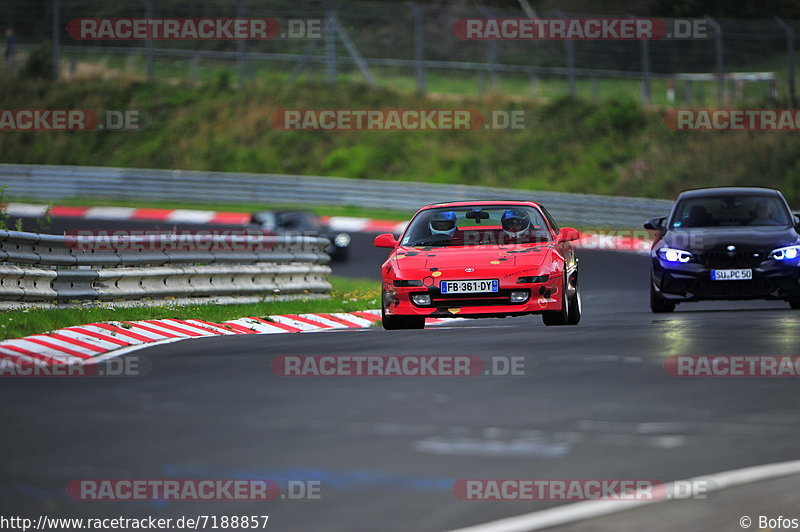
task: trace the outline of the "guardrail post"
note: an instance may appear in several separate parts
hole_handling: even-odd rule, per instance
[[[416,93],[423,96],[426,92],[426,77],[424,61],[424,21],[422,9],[412,0],[406,3],[412,13],[414,24],[414,51],[416,74]]]
[[[52,45],[53,67],[53,75],[55,80],[58,80],[60,76],[60,27],[61,29],[60,12],[61,0],[53,0],[52,7]]]
[[[717,95],[718,105],[721,106],[724,104],[725,83],[724,74],[724,64],[723,37],[721,27],[712,17],[706,17],[707,20],[713,28],[715,32],[714,40],[715,56],[715,64],[717,80]]]
[[[787,63],[788,91],[789,90],[790,107],[794,109],[795,107],[796,96],[795,77],[794,67],[795,59],[795,41],[793,28],[786,23],[779,17],[775,17],[776,22],[779,24],[786,33]]]

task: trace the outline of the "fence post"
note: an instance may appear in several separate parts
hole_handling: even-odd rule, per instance
[[[649,105],[651,101],[650,54],[649,39],[643,38],[640,42],[640,51],[642,75],[642,104],[645,106]]]
[[[154,77],[153,62],[153,47],[152,36],[151,34],[145,42],[146,68],[146,77],[147,81],[152,81]],[[145,9],[145,19],[152,19],[153,13],[152,0],[143,0]]]
[[[53,0],[52,7],[53,11],[52,18],[52,45],[53,67],[53,75],[55,80],[58,80],[60,76],[60,30],[61,26],[60,17],[60,10],[61,0]]]
[[[779,17],[775,17],[776,22],[783,28],[786,33],[787,59],[787,71],[790,105],[793,110],[795,107],[796,92],[795,81],[794,65],[795,59],[795,47],[794,30]]]
[[[424,95],[426,92],[426,77],[424,61],[424,25],[423,12],[413,0],[406,3],[412,13],[414,24],[414,51],[416,74],[416,91],[418,95]]]
[[[334,25],[335,23],[334,15],[332,11],[328,11],[325,29],[326,55],[326,74],[329,87],[335,86],[337,77],[336,62],[336,37]]]
[[[721,27],[712,17],[706,17],[707,20],[714,29],[715,33],[714,39],[715,55],[716,73],[717,77],[717,93],[718,105],[722,106],[724,102],[725,91],[723,47],[723,37]]]
[[[534,98],[538,97],[538,81],[536,71],[532,70],[529,74],[531,96]]]
[[[236,43],[237,55],[237,79],[239,88],[243,87],[245,82],[245,45],[246,43],[244,39],[238,39]],[[242,0],[236,0],[236,19],[245,19],[245,8]]]
[[[575,57],[574,42],[570,39],[564,39],[566,65],[567,71],[569,91],[570,96],[575,96],[576,92],[575,65]],[[558,18],[566,18],[565,13],[559,10],[554,12]]]
[[[487,40],[487,59],[489,63],[490,82],[490,86],[493,91],[496,87],[497,77],[496,65],[497,61],[497,42],[494,38]],[[488,8],[482,5],[477,5],[478,9],[483,16],[487,18],[492,18],[492,13]]]
[[[641,95],[642,105],[645,106],[649,105],[651,100],[650,62],[649,42],[647,38],[640,39],[640,53],[641,75]],[[636,17],[631,14],[627,14],[627,18],[635,19]]]
[[[190,82],[197,82],[197,73],[198,69],[199,55],[196,53],[191,56],[190,62]]]

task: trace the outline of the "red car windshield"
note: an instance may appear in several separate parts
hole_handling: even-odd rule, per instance
[[[412,221],[401,240],[401,246],[431,246],[435,247],[454,246],[507,245],[548,242],[552,240],[552,236],[541,213],[534,207],[511,205],[484,206],[428,209],[419,213]]]

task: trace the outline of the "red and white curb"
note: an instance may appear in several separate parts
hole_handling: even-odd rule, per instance
[[[92,363],[120,355],[158,343],[168,343],[184,339],[231,335],[258,334],[272,334],[319,331],[325,330],[367,328],[380,321],[380,309],[344,313],[291,314],[270,316],[266,319],[253,317],[217,323],[196,319],[171,319],[113,322],[101,322],[63,328],[53,331],[0,342],[0,360],[37,365]],[[425,323],[432,325],[453,321],[459,318],[449,319],[428,318]]]
[[[49,215],[55,218],[75,218],[112,221],[130,220],[147,221],[159,221],[173,223],[244,225],[249,223],[251,219],[251,214],[240,212],[222,212],[203,210],[118,207],[90,207],[60,206],[56,205],[49,208]],[[6,206],[8,215],[16,217],[31,217],[38,218],[44,216],[48,211],[48,205],[17,203],[10,203]]]
[[[242,212],[222,212],[206,210],[112,207],[49,206],[43,204],[9,203],[5,206],[9,216],[39,218],[45,216],[49,211],[49,215],[55,218],[77,218],[90,220],[123,221],[133,220],[140,221],[158,221],[176,223],[247,225],[251,220],[251,214]],[[355,217],[333,216],[322,216],[321,220],[334,230],[352,232],[389,232],[400,233],[404,231],[408,222],[389,221]]]
[[[323,216],[322,219],[330,228],[336,231],[388,233],[400,234],[404,231],[408,223],[407,221],[402,222],[387,220],[383,220],[353,217],[333,216]]]

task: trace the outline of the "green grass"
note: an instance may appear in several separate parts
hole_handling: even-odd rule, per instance
[[[464,184],[581,193],[670,198],[683,189],[719,185],[759,185],[780,188],[795,207],[800,203],[800,136],[791,132],[673,132],[664,125],[663,110],[640,107],[636,98],[624,94],[596,103],[583,98],[558,98],[551,101],[493,94],[477,97],[420,97],[397,90],[342,83],[333,91],[323,84],[299,83],[289,88],[279,83],[255,82],[238,91],[215,82],[190,86],[178,84],[91,80],[58,83],[0,78],[0,98],[7,108],[78,108],[139,110],[150,118],[143,132],[24,132],[0,134],[0,162],[108,166],[351,177],[366,180],[397,180],[447,184]],[[282,108],[420,108],[524,111],[525,127],[519,130],[310,132],[277,130],[269,123],[272,112]],[[311,207],[321,213],[404,219],[411,214],[370,209]],[[775,108],[774,102],[754,100],[748,107]],[[242,204],[235,208],[251,211],[267,206]],[[199,207],[219,210],[226,208],[211,201]],[[99,204],[108,204],[112,198],[94,197]]]
[[[333,287],[330,299],[279,301],[250,304],[177,306],[166,303],[162,306],[126,308],[96,307],[61,309],[41,309],[10,310],[0,312],[0,340],[21,337],[65,327],[105,321],[130,321],[152,319],[201,319],[213,322],[219,322],[246,317],[263,317],[280,314],[346,312],[380,308],[380,282],[331,276],[329,279]]]

